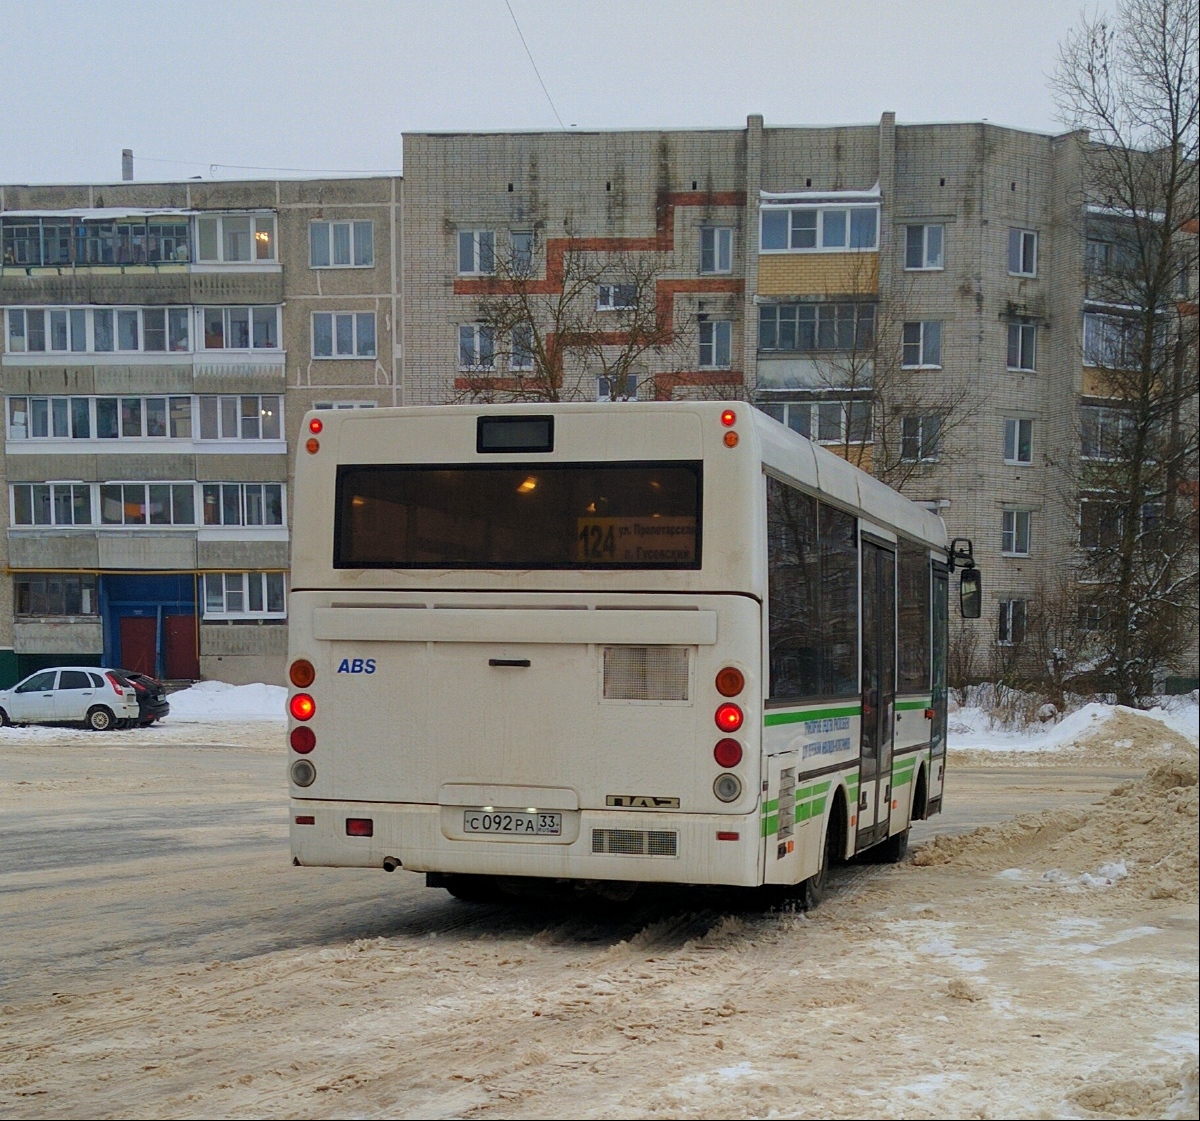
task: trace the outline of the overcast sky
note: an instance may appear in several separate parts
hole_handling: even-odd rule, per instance
[[[0,131],[0,182],[105,182],[120,178],[120,149],[134,149],[137,179],[254,177],[258,172],[399,171],[403,131],[559,128],[503,0],[377,0],[148,3],[137,0],[0,0],[4,124]],[[900,122],[979,120],[1044,131],[1060,131],[1046,84],[1061,36],[1078,20],[1082,0],[591,0],[508,0],[555,106],[567,128],[744,126],[747,113],[762,113],[768,125],[870,122],[892,109]]]

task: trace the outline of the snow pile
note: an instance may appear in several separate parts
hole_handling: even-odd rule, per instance
[[[911,861],[918,866],[951,865],[998,874],[1004,880],[1022,882],[1022,869],[1035,869],[1036,883],[1106,887],[1118,892],[1131,891],[1144,898],[1195,902],[1200,894],[1200,868],[1196,844],[1200,807],[1197,768],[1194,760],[1189,763],[1175,761],[1154,767],[1142,778],[1115,788],[1099,806],[1086,810],[1055,810],[1021,817],[959,836],[940,835],[917,850]]]
[[[258,683],[238,686],[216,681],[202,681],[188,688],[169,695],[170,713],[169,722],[242,721],[280,720],[284,719],[287,690],[283,687]]]
[[[990,713],[978,707],[962,707],[948,715],[948,744],[951,749],[964,750],[1017,751],[1052,751],[1074,742],[1097,730],[1112,717],[1116,707],[1092,702],[1070,714],[1057,723],[1049,722],[1030,726],[1019,730],[999,728]]]

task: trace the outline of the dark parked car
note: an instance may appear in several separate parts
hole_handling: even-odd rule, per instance
[[[171,710],[166,697],[166,690],[160,682],[152,677],[138,672],[122,669],[115,671],[132,685],[136,692],[139,708],[138,726],[144,727],[167,716]]]

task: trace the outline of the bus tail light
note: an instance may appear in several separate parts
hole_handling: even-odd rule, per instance
[[[742,783],[736,775],[728,773],[722,773],[714,782],[713,789],[715,796],[724,803],[734,802],[739,798],[742,792]]]
[[[310,726],[302,725],[292,730],[289,738],[291,749],[299,754],[309,754],[315,747],[316,742],[315,734]]]
[[[735,732],[741,727],[744,717],[742,710],[738,705],[731,703],[725,703],[718,707],[715,714],[715,723],[720,730],[727,733]]]
[[[305,447],[306,451],[310,454],[316,454],[320,448],[320,443],[318,439],[314,437],[310,437],[306,442]]]
[[[348,818],[346,821],[346,835],[353,837],[373,837],[373,819],[369,818]]]
[[[717,690],[722,696],[731,697],[737,696],[743,689],[745,684],[743,673],[734,667],[725,667],[716,674],[715,684]]]
[[[317,417],[313,417],[309,422],[308,428],[313,435],[319,435],[323,430],[323,423],[321,419]]]
[[[718,765],[727,770],[737,766],[743,759],[743,750],[741,745],[736,739],[724,738],[717,743],[714,749],[714,757]]]
[[[307,689],[315,679],[315,667],[308,659],[298,659],[291,664],[289,671],[289,677],[293,685],[301,689]]]
[[[309,759],[299,759],[292,763],[289,773],[292,782],[298,787],[309,787],[315,782],[316,774],[316,767]]]
[[[294,819],[294,823],[297,825],[315,825],[315,815],[297,815]]]
[[[297,720],[306,721],[311,719],[315,713],[315,699],[308,693],[297,693],[291,697],[289,704],[290,713]]]
[[[733,426],[736,422],[736,412],[732,409],[725,409],[721,414],[721,424],[728,428]]]
[[[740,833],[736,831],[718,831],[715,838],[719,841],[738,841],[740,838]]]
[[[726,447],[733,448],[737,446],[739,442],[739,437],[736,431],[727,431],[724,436],[723,441]]]

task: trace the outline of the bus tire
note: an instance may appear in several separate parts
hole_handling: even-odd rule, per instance
[[[106,706],[96,705],[89,710],[86,717],[86,724],[92,731],[111,731],[115,725],[114,714]]]
[[[917,820],[925,820],[928,815],[928,785],[926,769],[923,765],[920,769],[915,787],[910,817],[910,821]]]
[[[846,807],[843,793],[840,789],[835,792],[822,846],[820,864],[815,875],[803,883],[803,904],[806,910],[814,909],[824,897],[828,884],[830,868],[844,861],[846,822]]]
[[[442,877],[440,885],[448,891],[451,896],[460,901],[474,903],[485,903],[498,902],[502,897],[502,893],[492,876],[461,874],[450,874]]]
[[[897,864],[902,862],[907,855],[910,829],[907,828],[901,832],[891,836],[868,851],[867,858],[874,863],[888,863]]]

